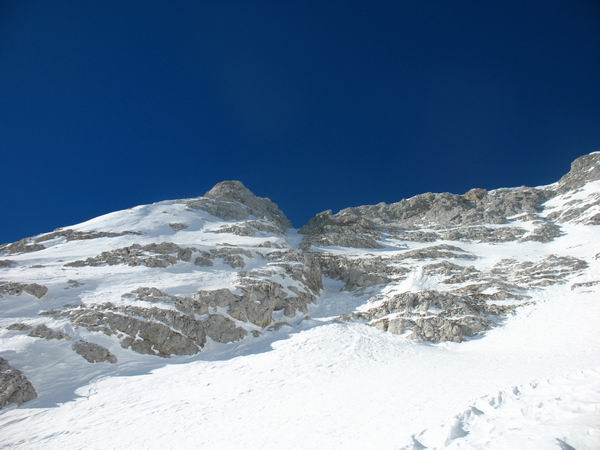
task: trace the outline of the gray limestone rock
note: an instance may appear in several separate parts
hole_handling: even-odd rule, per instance
[[[124,348],[130,348],[136,352],[164,357],[172,355],[191,355],[200,351],[205,344],[207,336],[218,342],[230,342],[243,338],[247,332],[230,319],[220,315],[210,314],[202,318],[197,318],[192,314],[154,307],[116,306],[110,303],[68,309],[49,311],[43,314],[58,318],[67,318],[76,326],[84,327],[92,331],[98,331],[119,337]]]
[[[29,294],[39,299],[41,299],[48,291],[47,287],[34,283],[3,282],[0,282],[0,296],[7,295],[21,295],[25,293]]]
[[[313,256],[318,263],[323,274],[330,277],[344,281],[347,290],[362,288],[387,283],[393,280],[402,279],[410,270],[403,266],[399,265],[391,258],[387,258],[374,256],[366,258],[352,258],[339,255],[334,255],[322,253],[314,253]]]
[[[35,237],[26,238],[9,244],[0,245],[0,253],[15,254],[35,252],[47,248],[42,243],[59,239],[64,239],[67,241],[86,240],[107,237],[115,237],[127,235],[140,235],[141,233],[133,231],[114,232],[100,231],[80,231],[69,229],[58,229],[58,230]]]
[[[558,185],[559,186],[558,191],[562,193],[574,190],[579,188],[591,181],[600,180],[600,152],[597,152],[581,156],[572,162],[570,171],[559,180]]]
[[[70,279],[68,280],[67,281],[67,287],[66,285],[65,289],[72,289],[77,288],[83,286],[83,283],[80,282],[76,280]]]
[[[466,241],[489,242],[504,242],[515,241],[517,240],[526,234],[526,230],[518,227],[501,227],[495,228],[483,226],[466,226],[444,231],[440,231],[440,236],[444,239],[454,241]]]
[[[407,334],[414,339],[432,342],[441,342],[446,341],[461,342],[467,337],[473,336],[488,329],[497,321],[514,310],[513,306],[500,307],[495,305],[490,305],[478,298],[466,295],[457,295],[449,292],[431,291],[420,291],[418,292],[405,292],[384,300],[380,305],[363,312],[355,313],[345,319],[367,321],[372,325],[382,330],[397,334]]]
[[[188,225],[187,225],[183,223],[169,223],[169,227],[175,231],[180,231],[188,228]]]
[[[575,283],[574,282],[571,286],[571,290],[574,290],[582,288],[586,288],[595,286],[600,285],[600,280],[596,280],[592,281]]]
[[[339,213],[335,215],[329,210],[318,214],[298,231],[305,236],[302,247],[308,249],[311,245],[316,246],[342,246],[354,248],[380,248],[384,247],[376,240],[381,236],[375,224],[368,219],[354,214],[350,210],[345,214]]]
[[[408,259],[420,260],[439,259],[455,259],[472,260],[477,259],[477,256],[470,253],[456,246],[445,244],[438,244],[440,245],[431,246],[407,251],[400,254],[397,258],[401,260]]]
[[[43,245],[35,243],[30,239],[26,238],[10,244],[5,244],[0,247],[0,253],[6,253],[10,255],[15,254],[28,253],[43,250],[47,247]]]
[[[262,234],[281,234],[282,229],[278,226],[275,225],[270,222],[263,220],[250,220],[244,222],[232,225],[225,225],[210,232],[217,233],[227,233],[242,236],[258,236]]]
[[[114,232],[100,231],[79,231],[71,229],[59,229],[53,232],[45,234],[34,239],[35,243],[47,242],[48,241],[60,238],[64,238],[68,241],[86,240],[102,238],[109,238],[130,235],[140,235],[141,233],[133,231]]]
[[[453,284],[464,283],[468,281],[476,280],[480,275],[481,272],[472,266],[464,266],[450,262],[450,261],[445,260],[440,262],[429,264],[423,267],[423,274],[427,276],[441,276],[445,277],[442,283]]]
[[[50,328],[44,324],[38,325],[33,327],[27,336],[41,338],[49,340],[71,340],[70,336],[66,335],[63,331]]]
[[[28,331],[32,330],[32,326],[29,325],[24,323],[15,323],[10,325],[6,328],[9,330],[16,331]]]
[[[214,265],[212,255],[208,252],[201,252],[201,254],[194,259],[194,265],[200,266],[203,267],[209,267]]]
[[[522,239],[524,241],[535,241],[544,243],[553,241],[554,239],[563,235],[564,234],[560,226],[554,223],[550,222],[545,222],[538,226],[537,226],[533,232]]]
[[[73,261],[65,264],[65,267],[83,267],[88,266],[95,267],[97,266],[114,265],[145,266],[151,268],[164,268],[177,263],[180,261],[187,262],[192,260],[194,249],[181,247],[176,244],[169,242],[161,242],[146,245],[134,244],[130,246],[103,252],[100,255],[82,260]]]
[[[187,207],[194,209],[202,209],[215,216],[227,220],[242,220],[253,217],[259,219],[265,219],[277,225],[281,230],[285,230],[291,226],[291,224],[285,215],[274,202],[266,198],[261,198],[256,196],[239,181],[233,180],[218,183],[202,197],[191,201],[187,201]]]
[[[255,255],[251,251],[240,248],[233,246],[222,246],[217,248],[210,251],[211,259],[220,258],[229,265],[233,268],[243,268],[245,265],[245,261],[244,257],[251,258]]]
[[[109,350],[104,347],[97,344],[85,341],[75,341],[72,346],[73,351],[74,351],[80,355],[87,361],[91,363],[108,362],[113,364],[117,362],[116,356],[112,354]]]
[[[4,407],[11,404],[20,405],[25,402],[35,399],[37,394],[31,382],[24,376],[22,372],[10,366],[8,362],[3,358],[0,357],[0,408]]]
[[[557,284],[563,284],[567,282],[569,278],[587,268],[588,264],[584,261],[573,257],[551,255],[539,261],[527,261],[519,262],[512,259],[503,259],[491,269],[491,274],[501,280],[523,287],[542,287]]]

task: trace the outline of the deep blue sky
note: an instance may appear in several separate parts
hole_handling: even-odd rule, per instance
[[[558,179],[576,156],[600,149],[600,2],[596,0],[499,1],[290,2],[170,1],[1,1],[0,6],[0,212],[0,243],[77,222],[118,209],[159,200],[200,195],[221,179],[240,179],[259,195],[272,197],[298,226],[319,210],[395,200],[426,191],[463,192],[470,188],[544,184]]]

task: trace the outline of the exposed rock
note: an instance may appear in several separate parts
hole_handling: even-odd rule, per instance
[[[452,284],[464,283],[478,278],[481,272],[473,267],[471,266],[463,266],[447,261],[442,261],[442,262],[430,264],[423,267],[423,274],[427,276],[433,276],[437,275],[446,277],[443,281],[443,283]]]
[[[427,318],[416,319],[413,333],[416,338],[422,340],[436,343],[445,341],[458,342],[462,342],[466,336],[472,336],[489,328],[489,323],[481,318],[477,317],[469,317],[454,319],[452,320],[439,317],[431,317]]]
[[[33,337],[41,338],[49,340],[54,340],[52,339],[61,340],[71,340],[70,336],[66,335],[63,331],[50,328],[43,324],[36,326],[32,328],[28,335],[28,336]]]
[[[333,216],[330,211],[317,215],[300,231],[310,236],[338,232],[342,226],[353,225],[355,232],[366,229],[373,230],[379,225],[388,223],[409,228],[417,226],[435,226],[439,227],[493,224],[503,224],[508,222],[508,218],[523,213],[535,213],[541,210],[541,204],[554,195],[551,191],[540,189],[523,187],[512,189],[500,189],[488,192],[482,189],[472,190],[462,195],[443,193],[434,194],[430,193],[423,194],[391,204],[382,203],[375,205],[344,209]]]
[[[197,256],[194,260],[194,264],[198,266],[206,267],[213,266],[213,262],[211,253],[206,252],[201,252],[200,256]]]
[[[43,250],[46,248],[44,245],[34,243],[29,239],[23,239],[16,242],[9,244],[5,244],[0,247],[0,253],[14,254],[27,253]]]
[[[80,231],[69,229],[60,229],[33,239],[35,243],[44,242],[59,238],[64,238],[68,241],[85,240],[103,238],[109,238],[130,235],[140,235],[141,233],[133,231],[114,232],[96,231]]]
[[[188,225],[187,225],[183,223],[169,223],[169,226],[175,231],[180,231],[188,228]]]
[[[26,293],[31,295],[39,299],[43,297],[48,291],[47,287],[40,285],[36,283],[29,283],[29,284],[14,282],[0,282],[0,296],[7,295],[21,295],[22,293]]]
[[[573,290],[583,288],[591,287],[595,286],[600,285],[600,280],[596,280],[592,281],[575,283],[571,285],[571,290]]]
[[[66,263],[64,267],[74,267],[114,265],[145,266],[151,268],[164,268],[175,264],[179,261],[190,262],[193,254],[193,249],[181,247],[173,243],[167,242],[155,243],[146,245],[134,244],[130,246],[104,252],[97,256],[81,260]]]
[[[36,398],[37,394],[33,386],[28,379],[24,376],[22,372],[10,366],[8,362],[3,358],[0,357],[0,408],[10,404],[19,405],[23,403]]]
[[[9,330],[16,331],[28,331],[32,330],[33,327],[27,324],[23,323],[15,323],[10,325],[6,328]]]
[[[0,269],[3,268],[9,268],[14,267],[16,266],[16,262],[9,260],[0,260]]]
[[[232,320],[219,315],[209,315],[202,319],[197,319],[192,315],[170,310],[153,307],[145,308],[134,306],[116,306],[110,303],[105,303],[75,308],[51,311],[44,313],[53,317],[68,318],[75,326],[81,326],[93,331],[100,331],[108,335],[117,335],[121,340],[121,345],[125,348],[130,348],[136,352],[166,357],[173,355],[190,355],[199,352],[206,342],[207,336],[218,342],[229,342],[241,339],[247,334],[243,328],[238,328]]]
[[[586,222],[586,225],[600,225],[600,213],[597,213],[589,218]]]
[[[83,286],[83,283],[80,282],[76,280],[70,279],[68,280],[67,281],[67,287],[64,288],[66,289],[70,289],[77,288]]]
[[[56,231],[38,236],[22,239],[13,243],[0,246],[0,253],[5,252],[9,254],[14,254],[34,252],[43,250],[47,247],[41,243],[56,239],[63,238],[67,241],[95,239],[105,237],[115,237],[127,235],[140,235],[141,233],[133,231],[114,232],[96,231],[80,231],[69,229],[58,229]]]
[[[550,222],[546,222],[535,228],[534,232],[528,235],[521,240],[526,241],[535,241],[544,243],[549,242],[560,236],[564,235],[560,226],[556,224]]]
[[[234,247],[225,246],[215,249],[211,250],[210,253],[212,259],[217,258],[222,258],[224,262],[225,262],[233,268],[243,268],[245,264],[244,256],[250,258],[252,258],[254,255],[251,251],[240,248]]]
[[[114,265],[144,266],[152,268],[164,268],[182,262],[189,262],[193,260],[195,265],[202,266],[212,266],[214,258],[220,258],[233,268],[243,268],[245,264],[244,256],[250,258],[255,256],[251,251],[232,246],[223,246],[207,251],[199,252],[192,248],[179,246],[170,242],[163,242],[144,245],[134,244],[130,246],[109,251],[103,252],[98,256],[66,263],[64,267],[74,267]],[[194,257],[195,253],[199,256]]]
[[[404,292],[384,301],[380,306],[372,308],[364,312],[355,313],[347,319],[370,321],[375,326],[383,330],[398,334],[408,333],[410,337],[420,340],[435,342],[449,341],[460,342],[466,337],[475,335],[491,327],[494,317],[498,318],[510,312],[515,308],[509,306],[501,307],[494,305],[489,305],[482,301],[466,296],[460,296],[445,292],[433,291],[422,291],[418,292]]]
[[[410,269],[395,264],[392,258],[375,257],[363,258],[353,258],[337,255],[315,253],[314,256],[318,262],[323,274],[330,277],[344,281],[347,289],[362,288],[387,283],[395,279],[401,279]]]
[[[485,272],[478,278],[473,279],[474,283],[453,289],[451,293],[456,295],[467,296],[476,300],[487,301],[520,300],[521,301],[527,300],[531,297],[526,294],[527,288],[516,284],[503,281],[490,276]]]
[[[570,171],[559,180],[558,184],[559,186],[558,191],[562,193],[574,190],[581,187],[591,181],[600,180],[600,152],[597,152],[581,156],[572,162]]]
[[[271,241],[265,241],[257,245],[257,247],[262,248],[269,248],[282,249],[288,247],[284,244]]]
[[[380,248],[384,247],[375,239],[380,238],[380,234],[377,230],[374,223],[367,219],[359,217],[351,213],[333,215],[331,209],[318,214],[314,217],[303,227],[298,231],[305,236],[303,244],[303,248],[308,249],[311,245],[320,246],[342,246],[354,248]]]
[[[72,344],[72,349],[86,360],[91,363],[108,362],[113,364],[117,362],[116,356],[112,354],[109,350],[104,347],[97,344],[85,341],[77,341]]]
[[[445,244],[442,244],[433,246],[407,251],[397,256],[399,260],[408,259],[422,260],[433,259],[448,258],[470,260],[478,259],[476,258],[478,257],[462,249],[463,248]]]
[[[580,189],[589,181],[599,179],[599,154],[575,160],[571,171],[560,182],[546,187],[487,190],[475,188],[461,195],[446,193],[427,193],[390,204],[383,203],[320,213],[300,230],[304,238],[299,249],[292,248],[293,237],[284,233],[291,223],[272,201],[254,195],[236,180],[219,183],[202,198],[161,203],[157,212],[172,214],[171,206],[200,218],[193,245],[164,242],[147,243],[151,236],[165,233],[165,223],[179,216],[153,221],[156,234],[148,233],[143,242],[106,251],[83,260],[67,262],[66,267],[124,266],[157,268],[161,286],[166,279],[174,281],[166,291],[188,294],[174,295],[153,287],[141,287],[107,303],[63,307],[42,314],[69,321],[75,326],[105,333],[136,352],[160,356],[196,354],[211,340],[224,343],[273,330],[305,316],[322,288],[322,274],[344,281],[344,289],[371,296],[377,307],[347,315],[346,320],[358,320],[392,333],[430,342],[461,341],[499,323],[518,306],[535,300],[537,288],[566,282],[588,267],[585,261],[571,257],[554,255],[528,262],[504,243],[512,242],[530,251],[570,231],[565,222],[581,224],[600,223],[600,194]],[[63,229],[0,247],[5,254],[35,251],[67,241],[139,235],[133,231],[81,231]],[[25,292],[40,298],[48,291],[44,286],[3,281],[0,285],[0,295],[18,295]],[[69,339],[61,330],[19,323],[8,328],[48,339]],[[85,341],[72,344],[90,357],[89,362],[112,361],[108,350]],[[92,268],[85,270],[90,290],[96,289]],[[176,232],[187,229],[187,223],[173,222],[168,226]],[[223,243],[225,233],[247,237]],[[572,289],[591,287],[591,281],[572,284]],[[68,279],[65,289],[82,286],[78,281]],[[478,256],[478,248],[483,248],[481,265],[471,266]],[[0,268],[12,268],[10,260],[0,260]],[[423,289],[418,292],[400,292],[406,288]],[[498,259],[509,253],[516,259]],[[228,222],[216,221],[205,212]],[[171,233],[175,238],[190,234]],[[536,244],[521,244],[526,241],[540,242]],[[36,273],[45,277],[47,270]],[[224,276],[214,275],[222,269]],[[209,290],[211,286],[227,288]],[[193,275],[181,274],[188,269]]]
[[[195,264],[209,265],[219,258],[236,269],[244,268],[247,258],[255,261],[267,258],[261,268],[239,272],[235,285],[236,293],[228,289],[209,291],[204,290],[188,296],[172,295],[152,287],[142,287],[122,296],[125,303],[117,305],[110,303],[87,305],[43,313],[56,318],[67,318],[76,326],[118,337],[122,346],[138,352],[161,356],[195,354],[203,348],[208,338],[218,342],[231,342],[243,338],[248,332],[236,321],[245,322],[245,326],[265,329],[274,323],[273,312],[280,311],[288,317],[307,313],[307,308],[321,289],[321,274],[318,265],[312,257],[294,249],[268,250],[265,254],[235,246],[223,244],[206,251],[183,248],[172,243],[165,242],[141,246],[137,245],[111,251],[79,263],[84,265],[127,264],[131,265],[148,264],[148,258],[174,258],[168,261],[193,260]],[[272,279],[288,282],[286,287]]]
[[[455,241],[468,241],[491,242],[507,242],[517,240],[526,234],[526,230],[518,227],[496,227],[496,228],[481,226],[468,226],[440,232],[440,235],[443,239]]]
[[[267,221],[256,220],[252,220],[232,225],[226,225],[209,232],[216,233],[228,233],[243,236],[255,236],[266,233],[267,234],[281,234],[281,228]]]
[[[279,226],[281,230],[285,230],[291,226],[291,224],[283,212],[279,209],[277,205],[269,199],[257,197],[240,182],[235,180],[231,181],[224,181],[217,184],[201,198],[186,202],[187,206],[193,209],[202,209],[215,216],[227,220],[243,220],[252,217],[269,220]]]
[[[529,261],[519,262],[512,259],[503,259],[491,269],[491,274],[502,280],[524,287],[542,287],[554,284],[562,284],[567,282],[569,277],[585,269],[588,265],[585,261],[572,257],[560,257],[555,255],[551,255],[537,262]]]

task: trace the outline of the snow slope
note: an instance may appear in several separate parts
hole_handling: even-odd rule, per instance
[[[567,297],[556,291],[556,296],[518,315],[503,328],[497,328],[482,339],[464,343],[429,346],[407,342],[400,337],[359,324],[313,321],[293,330],[282,330],[257,342],[241,344],[185,364],[171,364],[143,375],[101,378],[78,390],[79,398],[51,408],[16,408],[0,416],[2,446],[20,448],[398,448],[409,443],[412,435],[425,428],[454,423],[454,414],[469,407],[476,398],[531,381],[582,376],[585,386],[574,392],[568,382],[523,400],[531,411],[515,418],[502,415],[475,422],[472,441],[464,445],[448,441],[457,448],[513,448],[510,434],[501,428],[525,427],[515,441],[532,443],[520,448],[556,448],[558,438],[577,448],[597,448],[600,444],[599,410],[600,376],[583,373],[600,367],[600,329],[590,321],[581,321],[582,314],[600,318],[600,305],[595,295],[581,294]],[[519,414],[519,405],[509,406],[511,415]],[[556,389],[565,397],[556,407]],[[534,438],[528,440],[527,429]]]
[[[462,342],[427,343],[379,329],[369,322],[347,319],[351,314],[375,309],[397,294],[428,290],[449,291],[457,286],[426,270],[430,259],[405,261],[400,277],[389,282],[350,290],[345,282],[324,277],[323,288],[306,312],[274,310],[272,323],[264,327],[235,318],[235,324],[250,333],[232,343],[209,339],[200,352],[164,358],[127,349],[116,337],[38,313],[74,303],[80,308],[114,302],[118,305],[144,307],[144,301],[126,296],[139,286],[155,286],[171,295],[188,296],[200,289],[240,289],[239,280],[249,272],[281,286],[292,303],[300,291],[312,293],[305,280],[292,276],[296,259],[273,262],[272,252],[299,255],[303,241],[295,230],[270,230],[273,220],[258,217],[225,219],[202,210],[192,210],[180,201],[158,203],[116,212],[69,228],[82,232],[141,233],[72,241],[60,237],[45,242],[42,250],[4,256],[12,265],[0,270],[0,282],[34,282],[48,287],[48,293],[39,300],[27,294],[0,297],[0,328],[18,322],[47,324],[66,333],[72,340],[46,340],[5,328],[0,330],[0,355],[25,374],[37,390],[38,399],[0,410],[0,447],[31,449],[211,448],[372,449],[599,449],[600,437],[600,228],[594,224],[600,185],[594,180],[550,198],[539,216],[560,220],[561,235],[546,241],[511,240],[499,242],[461,240],[460,251],[474,258],[437,257],[434,261],[445,261],[490,274],[505,260],[517,268],[522,263],[537,263],[550,257],[578,259],[586,263],[585,269],[570,270],[547,266],[527,266],[536,284],[520,273],[527,300],[498,300],[498,304],[519,306],[493,327]],[[209,252],[224,246],[243,250],[243,267],[233,267],[220,256],[208,268],[183,260],[162,268],[121,264],[74,267],[64,265],[133,244],[146,245],[161,242],[193,247],[194,252]],[[433,247],[431,243],[387,236],[380,249],[321,245],[315,251],[355,260],[403,255]],[[105,347],[118,358],[118,363],[89,363],[70,349],[74,339],[84,339]],[[531,233],[538,223],[524,216],[494,227],[519,228]],[[264,230],[247,235],[216,231],[233,225],[259,227]],[[439,238],[434,245],[457,246],[454,241]],[[228,310],[218,307],[214,313],[231,319]],[[159,309],[175,310],[172,304],[157,302]],[[184,223],[187,228],[175,230],[169,223]]]

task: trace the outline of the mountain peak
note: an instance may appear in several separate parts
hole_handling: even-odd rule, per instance
[[[204,198],[219,201],[240,203],[245,206],[251,214],[258,218],[266,218],[275,222],[283,229],[291,227],[290,221],[275,203],[267,198],[258,197],[240,181],[236,180],[225,180],[214,185],[208,192],[204,194]],[[216,210],[210,211],[219,215]]]
[[[564,191],[576,189],[591,181],[600,180],[600,152],[593,152],[586,155],[580,156],[572,162],[570,171],[559,180],[560,190]]]
[[[251,191],[239,180],[225,180],[216,184],[208,191],[203,196],[214,199],[244,202],[252,198],[257,198],[255,194]]]

